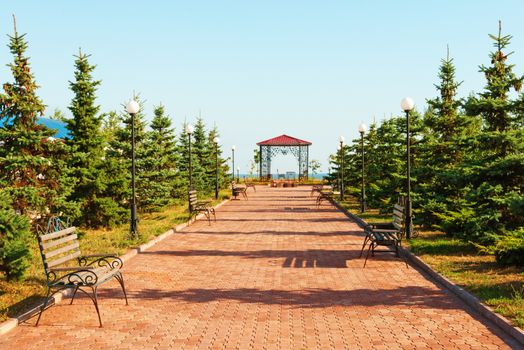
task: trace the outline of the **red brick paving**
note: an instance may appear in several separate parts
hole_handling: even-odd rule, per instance
[[[307,188],[259,188],[256,194],[249,191],[249,200],[231,201],[217,211],[218,221],[210,226],[203,220],[159,243],[126,263],[124,271],[131,306],[125,307],[117,283],[109,283],[100,290],[101,312],[105,328],[98,328],[96,314],[90,301],[82,296],[71,307],[66,301],[46,311],[38,328],[33,327],[34,318],[0,339],[0,349],[322,349],[510,349],[509,340],[478,315],[467,310],[464,304],[429,280],[412,267],[388,254],[372,258],[364,270],[358,256],[363,237],[360,229],[332,206],[325,204],[317,211]],[[295,208],[310,208],[303,212]]]

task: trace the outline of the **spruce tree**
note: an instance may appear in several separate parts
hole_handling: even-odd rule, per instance
[[[206,170],[209,186],[211,189],[215,189],[216,163],[217,152],[218,154],[218,172],[219,188],[226,188],[230,180],[229,175],[229,168],[226,160],[222,156],[223,152],[220,144],[219,143],[216,152],[215,147],[214,140],[220,136],[218,129],[216,125],[208,132],[207,142],[210,151],[209,160],[206,164],[207,167]]]
[[[524,76],[517,76],[513,71],[514,65],[508,64],[507,60],[511,53],[504,53],[512,38],[510,35],[502,35],[500,21],[498,35],[489,35],[494,42],[495,51],[490,53],[491,65],[487,66],[481,65],[480,70],[486,78],[486,85],[484,91],[468,99],[466,106],[468,114],[482,117],[482,132],[472,139],[474,154],[462,164],[462,169],[471,188],[468,198],[470,215],[463,220],[462,230],[469,238],[490,241],[501,235],[521,229],[524,224],[524,160],[524,132],[522,128],[524,117],[521,107],[524,103],[524,97],[521,93],[516,99],[511,100],[511,94],[521,90]]]
[[[69,173],[64,160],[68,152],[67,147],[64,143],[53,138],[55,131],[37,123],[37,118],[43,115],[45,108],[43,103],[36,93],[38,87],[31,72],[29,59],[25,54],[27,47],[24,34],[20,36],[17,30],[15,21],[14,34],[10,38],[9,48],[14,57],[13,63],[9,64],[14,81],[3,85],[4,93],[0,94],[0,117],[3,122],[3,126],[0,130],[0,141],[2,145],[0,149],[0,191],[6,194],[5,198],[9,201],[16,213],[28,215],[33,221],[39,218],[44,221],[47,216],[62,213],[73,216],[77,213],[75,204],[66,200],[74,183],[73,179],[69,177]]]
[[[87,61],[90,56],[79,50],[78,56],[76,56],[75,65],[74,81],[68,82],[74,95],[69,108],[74,118],[66,120],[71,137],[68,141],[72,151],[70,161],[77,183],[71,196],[71,200],[77,201],[81,208],[81,223],[91,226],[97,226],[103,223],[99,220],[107,214],[99,213],[101,204],[106,206],[102,194],[105,188],[105,176],[102,166],[104,154],[104,140],[101,129],[102,117],[99,113],[100,108],[96,103],[96,91],[101,82],[93,79],[92,74],[95,67]]]
[[[429,108],[424,117],[424,125],[426,129],[423,135],[421,147],[422,158],[419,167],[413,170],[419,181],[415,190],[419,195],[417,215],[418,222],[430,227],[435,225],[439,226],[442,220],[446,218],[448,212],[457,210],[462,204],[463,192],[458,181],[453,181],[457,163],[463,159],[464,148],[460,141],[468,136],[467,131],[471,120],[461,114],[462,100],[457,98],[457,90],[461,83],[456,81],[455,74],[455,67],[448,48],[447,56],[441,62],[438,75],[440,80],[439,84],[435,86],[439,94],[436,98],[427,100]]]
[[[201,117],[198,117],[194,128],[194,132],[192,136],[192,152],[193,156],[192,160],[193,172],[193,184],[196,189],[203,192],[211,192],[214,187],[213,185],[214,181],[211,181],[214,168],[214,162],[210,157],[212,153],[211,146],[208,139],[204,121]]]
[[[181,128],[181,131],[178,137],[177,147],[178,161],[178,168],[180,176],[180,185],[178,193],[178,198],[185,198],[187,195],[189,187],[189,142],[188,135],[186,132],[186,128],[189,124],[185,121],[184,121]],[[194,163],[194,154],[192,151],[192,166]],[[192,141],[193,144],[193,137],[191,137]]]
[[[178,184],[178,175],[176,167],[177,160],[176,143],[176,139],[170,118],[165,113],[163,105],[160,105],[154,108],[154,117],[150,125],[151,131],[147,133],[147,139],[145,143],[145,161],[144,168],[141,175],[141,209],[147,211],[156,211],[173,201]]]

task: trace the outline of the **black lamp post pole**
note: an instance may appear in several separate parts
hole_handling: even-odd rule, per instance
[[[406,206],[406,238],[409,239],[411,238],[412,230],[412,216],[411,197],[410,170],[411,166],[410,161],[410,119],[409,110],[406,110],[406,169],[407,181],[406,188],[407,194],[405,206]]]
[[[232,180],[234,183],[235,177],[235,166],[234,168],[235,160],[235,151],[236,150],[232,149]]]
[[[193,189],[192,172],[192,165],[191,138],[191,133],[188,133],[188,154],[189,176],[189,190],[191,190]]]
[[[135,175],[136,171],[135,160],[135,113],[130,113],[131,117],[132,135],[132,176],[132,193],[131,214],[131,218],[130,229],[132,238],[137,238],[138,234],[137,225],[137,219],[136,196],[136,192]]]
[[[361,142],[362,162],[362,170],[361,168],[362,173],[361,192],[361,213],[363,213],[366,209],[366,204],[365,183],[365,162],[364,141],[364,132],[360,132],[361,136]]]
[[[239,178],[239,170],[237,167],[237,183],[240,183]]]
[[[215,158],[216,163],[215,182],[215,199],[218,199],[219,191],[219,176],[218,157],[218,142],[215,142],[215,150],[216,160]]]
[[[344,148],[343,141],[340,141],[340,145],[341,159],[340,158],[341,166],[341,175],[340,194],[340,200],[343,201],[344,199]]]

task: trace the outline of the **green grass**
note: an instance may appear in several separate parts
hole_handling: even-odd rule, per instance
[[[511,320],[516,326],[524,328],[524,269],[515,267],[502,267],[497,264],[493,255],[481,255],[472,244],[448,236],[441,232],[419,230],[419,237],[410,240],[405,244],[414,253],[438,272],[473,294],[500,314]],[[359,213],[358,201],[353,197],[349,197],[342,205],[347,210],[369,222],[390,220],[390,216],[381,214],[376,210],[370,210],[363,214]]]
[[[139,214],[140,219],[138,227],[139,231],[139,239],[131,240],[128,235],[129,231],[129,225],[124,225],[111,229],[89,229],[81,228],[79,237],[82,253],[86,254],[115,252],[121,255],[131,248],[146,242],[173,227],[188,220],[187,202],[182,201],[165,208],[160,212],[148,214]],[[31,258],[30,265],[24,281],[8,281],[1,275],[0,280],[0,322],[12,317],[19,315],[37,305],[43,298],[46,292],[45,277],[36,238],[30,241]],[[222,190],[219,198],[213,205],[230,196],[230,190]]]

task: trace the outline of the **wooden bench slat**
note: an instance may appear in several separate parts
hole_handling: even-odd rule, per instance
[[[393,214],[395,216],[402,218],[404,217],[404,212],[396,209],[394,209]]]
[[[42,241],[46,241],[52,239],[58,238],[65,235],[72,233],[76,230],[76,227],[70,227],[65,229],[51,233],[42,235],[39,236],[41,240]]]
[[[55,256],[65,252],[74,250],[79,248],[79,242],[77,241],[69,245],[47,252],[44,253],[44,254],[47,260],[48,259]]]
[[[405,208],[404,206],[397,204],[394,205],[394,210],[401,211],[399,212],[404,212]]]
[[[47,243],[43,243],[42,246],[43,249],[46,250],[48,249],[67,242],[77,239],[77,234],[75,233],[60,239],[55,240]]]
[[[47,262],[48,267],[51,268],[51,267],[59,265],[68,261],[72,260],[81,255],[80,251],[77,251],[71,254],[52,261]]]

